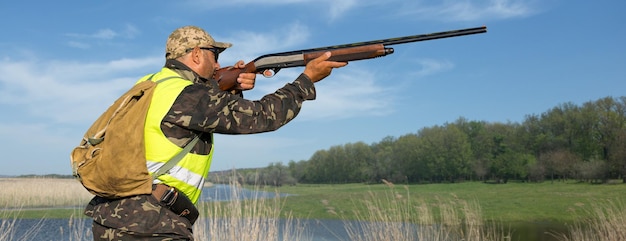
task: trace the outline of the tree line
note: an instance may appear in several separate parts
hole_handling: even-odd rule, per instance
[[[619,178],[626,183],[626,97],[606,97],[598,100],[587,102],[579,106],[572,103],[561,104],[539,115],[526,115],[522,123],[492,123],[484,121],[471,121],[461,117],[453,122],[420,129],[416,132],[397,137],[386,137],[377,143],[367,144],[362,142],[350,143],[316,151],[309,160],[291,161],[286,165],[282,163],[273,163],[259,170],[240,173],[240,182],[274,185],[288,185],[299,183],[374,183],[384,179],[397,183],[440,183],[444,182],[479,181],[505,183],[511,180],[534,182],[553,180],[574,179],[587,182],[605,182]]]

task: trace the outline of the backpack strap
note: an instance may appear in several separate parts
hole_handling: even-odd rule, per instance
[[[172,168],[179,162],[183,159],[186,154],[190,152],[192,148],[196,145],[200,138],[200,135],[195,135],[195,137],[187,143],[183,149],[176,155],[169,160],[155,172],[153,174],[153,181],[157,179],[160,176],[164,174]],[[177,76],[169,76],[171,77],[167,77],[156,81],[154,82],[158,84],[170,79],[175,78],[181,78]],[[147,80],[151,80],[151,79],[154,75],[154,74],[147,79]]]
[[[181,78],[178,76],[169,76],[171,77],[167,77],[156,81],[153,81],[157,84],[161,83],[167,80],[175,78]],[[147,81],[151,81],[152,77],[157,74],[155,73],[153,74],[145,80]]]
[[[186,145],[177,155],[173,157],[169,160],[154,173],[153,174],[153,180],[155,180],[176,165],[179,161],[183,159],[186,154],[189,153],[199,140],[199,135],[195,135],[195,137],[188,143]]]

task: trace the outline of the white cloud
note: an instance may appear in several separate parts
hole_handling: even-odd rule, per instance
[[[537,11],[533,6],[535,1],[531,0],[482,0],[478,1],[462,0],[447,0],[436,4],[430,4],[423,1],[419,1],[403,4],[403,8],[398,13],[403,16],[409,15],[421,19],[436,19],[446,21],[473,21],[489,19],[503,19],[520,17],[524,17],[533,14]]]
[[[393,85],[380,86],[379,83],[388,81],[363,68],[358,68],[355,66],[346,66],[348,67],[333,70],[333,74],[320,82],[316,84],[317,96],[316,100],[306,104],[299,118],[302,120],[319,120],[321,119],[330,121],[338,119],[343,119],[356,117],[381,116],[389,114],[393,112],[392,106],[394,101],[394,97],[392,89]]]
[[[127,89],[141,76],[146,73],[145,70],[154,66],[159,66],[163,60],[159,58],[142,58],[140,59],[123,59],[109,62],[95,63],[26,60],[22,61],[15,61],[7,59],[0,61],[0,70],[3,74],[0,78],[0,104],[10,106],[16,106],[23,111],[35,117],[43,118],[53,122],[67,123],[72,122],[77,123],[92,119],[107,106],[120,94]]]
[[[132,39],[137,36],[140,32],[135,26],[130,24],[126,24],[123,28],[117,31],[109,28],[100,29],[92,33],[70,33],[64,34],[72,39],[67,42],[68,46],[82,49],[86,49],[90,48],[92,44],[84,42],[99,41],[112,41],[117,38]]]
[[[97,30],[93,33],[69,33],[65,35],[73,38],[86,39],[91,39],[110,40],[118,37],[125,38],[132,38],[139,34],[140,32],[135,26],[130,24],[126,24],[121,30],[115,30],[108,28],[101,29]]]
[[[13,120],[10,122],[5,122],[0,125],[0,140],[3,144],[5,157],[0,162],[4,167],[2,174],[16,175],[23,174],[71,174],[71,169],[69,159],[69,153],[79,142],[85,130],[72,131],[66,128],[50,123],[42,122],[35,123],[31,120]]]
[[[211,8],[234,7],[240,7],[242,6],[251,7],[260,5],[264,6],[273,5],[294,5],[298,4],[307,6],[304,7],[310,8],[313,6],[322,6],[327,7],[328,11],[326,12],[321,11],[320,16],[329,16],[329,20],[334,19],[355,8],[362,4],[365,0],[358,1],[356,0],[239,0],[219,1],[197,0],[192,0],[187,3],[197,8]]]
[[[118,35],[116,32],[110,29],[106,28],[107,29],[102,29],[95,31],[97,32],[87,34],[77,33],[69,33],[65,35],[67,36],[79,39],[103,39],[107,40],[112,39]]]
[[[298,150],[306,149],[307,145],[311,145],[312,141],[299,138],[280,137],[277,133],[262,133],[264,134],[244,135],[223,135],[219,134],[215,135],[215,147],[213,160],[220,160],[213,163],[211,169],[214,170],[227,170],[235,168],[242,168],[263,167],[267,166],[269,162],[278,162],[290,160],[297,156]]]
[[[126,38],[131,39],[140,34],[140,30],[133,25],[129,24],[126,24],[124,28],[120,34]]]
[[[330,5],[330,12],[329,10],[330,19],[332,20],[336,19],[340,17],[346,12],[356,7],[358,3],[357,2],[356,0],[331,0],[329,1]]]
[[[67,44],[68,46],[81,49],[88,49],[92,46],[91,45],[86,43],[75,41],[69,41]]]
[[[310,35],[308,27],[297,22],[296,22],[283,28],[277,28],[273,31],[269,32],[261,32],[241,31],[233,33],[232,35],[237,37],[215,37],[217,41],[221,41],[233,43],[235,44],[220,56],[220,62],[223,66],[232,65],[239,59],[252,60],[260,55],[275,52],[281,52],[290,50],[293,46],[297,46],[301,45],[307,41]]]
[[[213,1],[203,0],[191,0],[186,2],[195,9],[208,9],[231,8],[244,6],[251,7],[257,6],[292,7],[297,7],[317,12],[320,18],[332,22],[351,12],[378,12],[377,16],[371,17],[398,15],[405,19],[407,16],[411,18],[453,22],[460,21],[482,21],[490,19],[505,19],[529,16],[539,11],[538,6],[546,1],[528,0],[449,0],[437,1],[415,0],[388,0],[384,1],[368,0],[248,0]]]
[[[112,39],[119,35],[114,31],[110,29],[102,29],[87,37],[98,39]]]
[[[410,69],[417,69],[409,73],[411,76],[422,77],[431,75],[449,70],[455,67],[452,62],[446,60],[424,59],[418,59],[413,62],[418,66]]]

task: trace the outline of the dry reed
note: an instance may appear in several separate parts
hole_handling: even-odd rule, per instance
[[[265,198],[259,197],[259,190],[255,188],[253,197],[247,198],[242,196],[242,187],[236,182],[230,182],[231,200],[226,202],[205,202],[200,205],[201,212],[205,214],[205,218],[200,218],[194,226],[194,238],[197,240],[206,240],[235,241],[243,240],[247,241],[294,240],[307,240],[310,238],[305,236],[304,228],[298,220],[294,220],[288,213],[286,218],[281,216],[282,202],[279,194],[274,198]]]
[[[0,183],[3,187],[3,194],[0,198],[0,233],[0,240],[31,240],[33,236],[37,233],[43,223],[45,217],[42,217],[36,225],[29,227],[18,237],[16,233],[18,228],[16,225],[23,210],[34,208],[39,208],[76,207],[75,213],[82,211],[82,206],[86,204],[92,197],[79,182],[73,179],[33,178],[0,178]],[[86,219],[82,218],[69,218],[69,227],[67,240],[88,240],[90,232],[84,229],[85,225]],[[64,230],[61,229],[62,236]]]
[[[355,208],[353,212],[360,222],[345,222],[346,229],[351,241],[407,240],[452,240],[475,241],[497,241],[510,240],[510,231],[506,231],[495,224],[483,224],[480,207],[476,201],[470,202],[456,198],[448,200],[440,199],[434,208],[422,200],[413,201],[406,185],[403,192],[397,191],[392,183],[383,181],[389,188],[388,192],[381,196],[370,192],[367,197],[354,203]]]
[[[565,234],[557,233],[550,233],[559,240],[564,241],[626,241],[626,209],[623,203],[610,200],[605,201],[596,201],[591,204],[589,208],[583,210],[589,214],[582,217],[591,217],[589,218],[581,218],[580,221],[572,225],[568,229],[569,233]]]
[[[0,184],[3,188],[3,194],[0,198],[0,205],[6,208],[20,208],[43,207],[69,207],[86,204],[93,196],[87,191],[82,186],[77,180],[71,179],[37,178],[0,178]]]

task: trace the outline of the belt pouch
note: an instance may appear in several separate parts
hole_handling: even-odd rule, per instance
[[[174,201],[170,206],[170,209],[175,213],[182,217],[188,218],[187,219],[191,222],[189,223],[194,224],[197,219],[199,215],[199,211],[198,210],[188,197],[182,193],[178,193],[177,197]]]
[[[191,224],[194,224],[197,219],[199,215],[199,212],[195,206],[187,196],[180,192],[176,189],[163,184],[154,184],[153,187],[153,191],[152,195],[163,205],[169,209],[176,214],[189,220]]]

